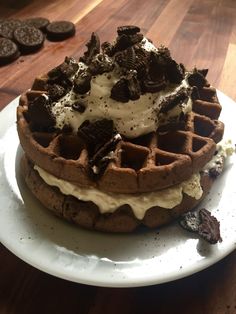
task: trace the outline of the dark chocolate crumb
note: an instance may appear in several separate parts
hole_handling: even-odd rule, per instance
[[[93,58],[96,54],[100,53],[100,40],[97,34],[93,32],[89,41],[86,45],[87,46],[87,50],[84,54],[84,56],[80,58],[80,61],[84,62],[85,64],[89,65]]]

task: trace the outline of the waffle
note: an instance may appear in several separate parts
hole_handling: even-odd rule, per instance
[[[224,124],[218,120],[221,110],[216,91],[206,80],[207,70],[199,70],[187,71],[182,64],[178,64],[171,58],[169,50],[161,45],[157,50],[140,32],[137,26],[118,27],[118,37],[112,45],[106,42],[101,45],[98,36],[93,33],[87,45],[87,50],[79,62],[67,57],[63,63],[46,74],[36,78],[30,90],[21,95],[17,113],[17,128],[21,144],[25,153],[21,166],[26,183],[38,200],[57,215],[86,228],[112,232],[131,232],[141,225],[152,228],[166,224],[183,213],[192,209],[201,201],[209,190],[216,176],[202,170],[213,157],[216,151],[216,144],[223,138]],[[147,197],[154,192],[161,198],[166,188],[174,189],[198,174],[203,194],[196,198],[182,189],[182,199],[174,206],[166,208],[158,206],[156,201],[139,216],[132,205],[123,204],[124,198],[141,195]],[[82,201],[70,195],[66,196],[56,187],[47,184],[35,169],[39,167],[57,179],[64,180],[82,193],[92,189],[113,197],[112,202],[118,197],[122,197],[122,204],[101,214],[102,210],[89,197],[89,201]],[[87,118],[90,111],[99,110],[93,104],[111,108],[111,112],[117,104],[121,105],[118,117],[124,125],[117,123],[115,114],[106,118],[107,111],[98,116]],[[141,115],[148,108],[148,123],[139,125],[137,116],[125,117],[126,103],[135,105],[131,111],[139,110]],[[58,124],[60,112],[56,111],[63,103],[75,117],[75,111],[79,111],[74,129],[72,119],[68,122],[65,115],[62,124]],[[85,103],[83,99],[94,95],[94,90],[92,85],[103,74],[102,88],[94,99],[88,98]],[[110,87],[103,90],[104,81]],[[62,97],[69,95],[69,103]],[[99,96],[105,91],[104,98]],[[158,96],[164,94],[163,98]],[[148,128],[144,130],[143,125]]]
[[[28,102],[46,92],[35,88],[42,88],[45,79],[39,79],[32,85],[36,90],[31,90],[21,96],[20,103],[17,109],[17,124],[21,145],[29,158],[42,168],[58,177],[84,187],[92,186],[108,192],[127,193],[137,193],[163,189],[186,180],[194,173],[199,172],[212,157],[216,148],[216,144],[223,138],[224,124],[218,120],[221,108],[217,98],[215,89],[207,86],[201,90],[201,100],[196,100],[193,104],[193,111],[186,115],[186,120],[183,128],[163,133],[156,132],[131,140],[125,139],[119,142],[114,153],[114,159],[110,162],[103,175],[95,181],[91,179],[88,166],[89,156],[87,149],[77,135],[54,132],[41,132],[32,130],[29,123],[25,117],[28,107]]]
[[[21,161],[21,167],[22,173],[27,184],[31,191],[38,200],[55,215],[81,227],[104,232],[110,232],[123,233],[132,232],[142,226],[149,228],[156,228],[167,224],[174,220],[184,213],[192,209],[197,206],[209,191],[214,181],[214,178],[204,173],[201,174],[201,184],[203,191],[202,197],[198,200],[189,196],[184,193],[182,202],[178,205],[171,209],[168,209],[157,206],[148,209],[143,219],[141,220],[135,217],[132,210],[128,205],[124,205],[118,208],[114,213],[100,214],[98,206],[92,202],[88,202],[80,201],[72,196],[67,196],[61,193],[57,188],[47,185],[33,168],[32,162],[24,155]]]

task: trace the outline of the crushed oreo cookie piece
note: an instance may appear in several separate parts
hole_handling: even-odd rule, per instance
[[[119,36],[123,34],[128,35],[133,35],[140,32],[140,28],[136,26],[132,25],[129,25],[125,26],[121,26],[117,28],[117,32]]]
[[[178,105],[182,105],[182,104],[187,102],[189,97],[187,89],[183,87],[174,94],[171,95],[166,97],[161,103],[160,106],[160,113],[165,113],[172,109],[173,108]]]
[[[215,166],[209,169],[209,173],[210,177],[213,177],[211,178],[215,179],[223,172],[224,164],[224,158],[223,156],[218,160],[216,161]]]
[[[115,60],[119,65],[120,66],[130,70],[131,69],[136,69],[136,56],[135,51],[133,47],[128,47],[128,48],[122,51],[118,52],[115,56]]]
[[[199,212],[201,223],[199,226],[199,230],[198,231],[200,236],[205,239],[205,240],[211,244],[215,244],[218,242],[222,242],[222,239],[220,233],[220,224],[217,219],[213,216],[212,216],[210,212],[205,209],[201,209]]]
[[[55,125],[55,117],[52,115],[50,103],[49,99],[47,95],[43,94],[35,99],[31,102],[29,102],[28,111],[28,116],[30,120],[31,126],[32,128],[37,130],[40,131],[47,131]]]
[[[53,85],[48,84],[47,87],[48,95],[51,101],[56,101],[63,97],[67,92],[66,88],[63,87],[63,86],[56,84],[51,84]]]
[[[129,89],[129,99],[132,100],[136,100],[140,98],[141,92],[139,81],[138,82],[137,75],[134,73],[129,73],[127,77],[126,76],[128,91]]]
[[[200,237],[201,237],[211,244],[216,244],[217,242],[221,242],[222,240],[220,233],[220,224],[217,219],[213,216],[211,214],[208,210],[204,209],[200,209],[199,211],[190,212],[183,215],[179,222],[181,226],[185,229],[189,231],[198,233]]]
[[[118,36],[116,42],[115,47],[115,51],[121,51],[142,41],[143,37],[143,35],[139,33],[138,34],[130,35],[123,34],[120,36]]]
[[[124,103],[129,101],[129,90],[127,82],[127,80],[123,78],[121,78],[112,88],[110,97],[115,100],[118,101],[122,102]]]
[[[83,94],[87,93],[90,89],[91,85],[90,86],[92,75],[88,71],[84,70],[82,73],[78,73],[74,80],[74,90],[76,93]]]
[[[148,73],[150,78],[152,82],[158,81],[162,79],[164,79],[165,69],[164,65],[163,67],[162,57],[157,53],[153,51],[150,52],[149,65],[149,69]]]
[[[185,71],[185,70],[182,64],[178,64],[177,62],[172,59],[167,63],[166,68],[167,79],[171,82],[169,83],[177,84],[182,83],[180,82],[184,79]]]
[[[114,67],[114,65],[113,61],[109,57],[104,54],[100,53],[101,54],[96,55],[95,59],[94,57],[93,59],[89,65],[89,70],[92,75],[103,74],[103,73],[112,71]]]
[[[205,77],[206,77],[208,73],[208,69],[198,69],[199,74],[200,73]]]
[[[89,168],[90,166],[92,176],[100,177],[104,172],[110,161],[114,159],[113,154],[117,144],[122,138],[120,134],[116,134],[97,151],[94,155],[89,161]]]
[[[155,93],[160,91],[164,89],[166,87],[166,83],[165,79],[163,79],[159,81],[153,81],[146,79],[142,82],[142,91],[145,92]]]
[[[93,32],[89,41],[86,45],[87,46],[87,50],[84,54],[84,56],[80,58],[80,61],[84,62],[85,64],[89,65],[93,58],[96,54],[100,53],[100,40],[97,34]]]
[[[78,70],[79,66],[75,59],[71,57],[66,57],[63,63],[56,67],[51,70],[47,73],[48,77],[48,81],[51,83],[59,83],[63,81],[64,80],[68,81]]]
[[[182,218],[179,222],[182,227],[187,230],[193,232],[198,232],[199,226],[201,222],[199,214],[197,211],[190,211],[192,212],[188,212],[182,216]]]
[[[72,104],[72,109],[81,113],[83,113],[86,109],[86,107],[82,102],[78,101]]]
[[[93,154],[102,146],[108,141],[112,138],[113,132],[113,120],[103,119],[102,120],[98,120],[94,122],[85,121],[79,128],[77,133],[79,137],[83,139],[88,146],[89,152]]]
[[[193,86],[191,90],[190,96],[193,102],[194,101],[200,99],[200,95],[197,87],[195,86]]]
[[[188,74],[187,79],[188,82],[190,86],[195,86],[201,89],[207,84],[207,81],[204,75],[195,68],[194,69],[191,73]]]
[[[114,45],[113,45],[110,43],[106,41],[107,42],[103,42],[101,45],[101,47],[102,51],[110,57],[112,57],[115,53],[115,49]]]

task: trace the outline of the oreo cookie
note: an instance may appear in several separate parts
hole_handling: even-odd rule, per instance
[[[100,53],[100,40],[97,34],[93,32],[89,41],[86,45],[87,46],[87,50],[84,54],[84,56],[80,58],[80,61],[84,62],[85,64],[89,65],[93,58],[96,54]]]
[[[15,60],[19,57],[20,53],[17,46],[16,45],[12,40],[5,38],[0,38],[0,65],[4,65],[14,61]]]
[[[193,70],[187,77],[188,82],[190,86],[195,86],[200,89],[202,89],[207,83],[207,81],[205,77],[207,74],[208,70],[205,69],[201,70],[200,71],[195,68]]]
[[[46,27],[47,39],[53,41],[59,41],[64,40],[70,37],[74,36],[76,31],[75,26],[72,22],[68,21],[56,21],[49,23]]]
[[[85,121],[79,128],[78,131],[78,136],[84,140],[88,147],[90,154],[90,156],[97,152],[104,144],[112,138],[113,132],[113,120],[103,119],[102,120],[98,120],[94,122]]]
[[[39,29],[44,32],[46,31],[46,29],[47,25],[51,22],[46,18],[42,17],[33,17],[35,18],[31,18],[27,19],[24,21],[27,25],[32,26],[38,29]]]
[[[28,116],[31,124],[31,128],[38,131],[48,131],[54,127],[55,123],[55,118],[52,114],[51,112],[51,108],[49,99],[47,95],[43,94],[31,102],[29,103],[28,110]]]
[[[140,32],[140,28],[137,26],[132,25],[129,25],[125,26],[121,26],[117,28],[117,31],[118,35],[126,34],[127,35],[133,35]]]
[[[14,31],[14,39],[19,46],[21,52],[25,54],[34,52],[38,50],[43,46],[44,42],[44,36],[42,32],[38,29],[32,26],[28,26],[27,25],[19,27]]]
[[[20,20],[10,19],[8,20],[3,20],[0,24],[0,37],[8,38],[9,39],[13,39],[13,34],[16,28],[17,28],[23,25],[23,24]]]
[[[179,222],[181,227],[189,231],[198,233],[200,237],[201,237],[205,240],[211,244],[216,244],[217,242],[221,242],[222,240],[220,233],[220,224],[217,219],[213,216],[211,214],[209,211],[203,208],[198,211],[195,211],[189,212],[183,215]]]

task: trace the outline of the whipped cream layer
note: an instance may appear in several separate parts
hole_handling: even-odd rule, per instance
[[[104,119],[113,120],[115,129],[122,135],[129,138],[134,138],[152,132],[156,131],[159,126],[168,123],[169,119],[174,118],[178,119],[181,113],[186,114],[192,110],[192,100],[189,98],[188,102],[174,107],[165,114],[161,113],[159,114],[161,102],[168,96],[175,93],[183,87],[187,87],[187,83],[184,79],[181,84],[177,87],[173,85],[157,93],[148,93],[141,95],[139,99],[134,101],[130,100],[126,104],[113,100],[110,96],[112,87],[118,80],[118,78],[114,72],[110,73],[106,73],[93,77],[91,81],[91,89],[87,95],[83,96],[77,94],[71,91],[53,106],[52,111],[56,118],[56,127],[62,129],[64,125],[70,125],[75,133],[82,123],[87,120],[93,122],[97,120]],[[81,100],[87,109],[82,113],[73,110],[72,105]]]
[[[190,179],[186,180],[179,184],[162,190],[152,192],[136,194],[107,193],[95,188],[83,188],[64,180],[58,178],[47,172],[43,169],[36,165],[33,167],[38,172],[40,176],[48,185],[57,187],[65,195],[71,195],[82,201],[91,201],[97,205],[101,213],[111,213],[121,206],[127,204],[131,207],[134,214],[137,219],[143,219],[147,210],[152,207],[157,206],[168,209],[171,209],[180,204],[183,199],[183,194],[186,194],[193,198],[197,199],[197,200],[201,198],[203,192],[200,183],[200,173],[193,174]],[[233,154],[235,149],[230,141],[222,141],[217,146],[216,154],[214,156],[211,161],[209,161],[203,169],[203,173],[207,173],[213,168],[218,166],[222,162],[222,158],[224,159]]]
[[[115,67],[114,70],[93,76],[91,80],[91,87],[89,91],[83,95],[76,93],[72,90],[59,100],[53,104],[52,112],[56,119],[56,127],[62,129],[64,125],[70,125],[75,133],[83,122],[87,120],[93,122],[97,120],[104,119],[113,120],[115,129],[122,135],[129,138],[134,138],[152,132],[156,131],[159,126],[165,124],[174,119],[178,121],[180,115],[188,113],[192,110],[192,101],[190,97],[187,102],[177,105],[166,113],[160,113],[160,106],[162,102],[166,97],[176,93],[179,89],[189,87],[187,80],[184,78],[180,84],[170,84],[161,91],[153,93],[147,92],[143,94],[136,100],[130,100],[125,103],[117,101],[111,98],[111,91],[113,86],[121,79],[122,75],[120,72],[119,67]],[[151,42],[144,38],[141,44],[142,48],[148,51],[157,51],[157,49]],[[85,107],[85,111],[81,113],[72,109],[73,103],[81,102]],[[75,76],[83,69],[88,68],[83,62],[79,62],[79,68]]]
[[[183,192],[196,199],[200,199],[203,192],[200,183],[200,174],[194,174],[190,179],[172,187],[162,190],[148,193],[132,194],[106,193],[100,190],[93,188],[82,188],[67,181],[57,178],[36,165],[35,164],[34,169],[37,170],[41,178],[49,185],[58,187],[61,192],[65,195],[71,195],[82,201],[91,201],[97,205],[101,213],[111,213],[121,206],[126,204],[131,207],[136,218],[141,220],[148,209],[155,206],[159,206],[168,209],[170,209],[181,203],[183,198]]]

